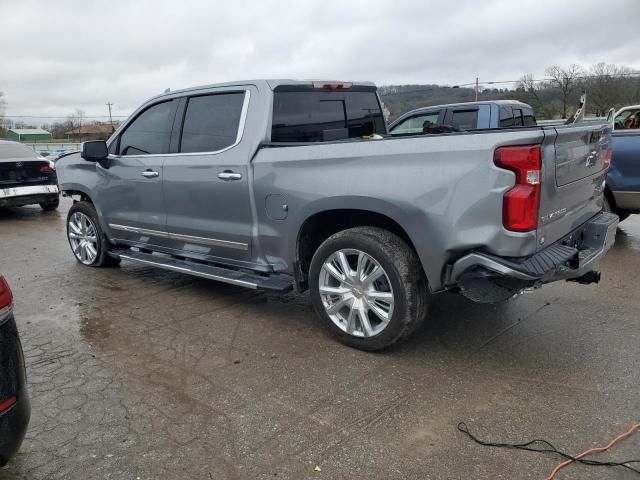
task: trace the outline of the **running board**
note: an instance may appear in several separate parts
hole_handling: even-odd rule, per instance
[[[118,249],[108,252],[113,256],[125,260],[173,271],[192,275],[235,285],[253,289],[262,289],[281,292],[285,292],[290,290],[294,287],[291,281],[280,276],[266,276],[203,264],[187,260],[182,260],[167,256],[123,249]]]

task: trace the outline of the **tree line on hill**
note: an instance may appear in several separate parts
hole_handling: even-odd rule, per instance
[[[542,79],[535,79],[532,74],[525,74],[509,88],[492,88],[490,83],[480,83],[477,100],[517,100],[531,104],[538,119],[566,118],[574,113],[583,91],[587,93],[587,115],[602,116],[611,108],[617,109],[627,105],[640,104],[640,73],[624,66],[602,63],[598,63],[586,69],[578,65],[563,67],[556,65],[549,67],[545,70],[546,77]],[[475,101],[476,92],[474,87],[443,86],[434,84],[413,84],[409,85],[392,85],[380,87],[380,96],[391,121],[406,112],[419,107]]]

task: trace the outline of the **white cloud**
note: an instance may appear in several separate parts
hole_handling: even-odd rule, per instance
[[[602,61],[640,68],[640,51],[637,47],[637,25],[640,18],[640,3],[636,0],[566,0],[561,2],[546,0],[505,0],[438,2],[423,0],[369,1],[339,0],[282,2],[274,0],[222,2],[201,0],[71,1],[12,1],[2,0],[0,23],[0,39],[4,53],[0,60],[0,88],[5,94],[8,115],[64,115],[80,107],[90,114],[105,114],[107,101],[115,102],[115,114],[128,114],[145,99],[164,90],[237,79],[278,77],[372,80],[380,85],[394,83],[468,83],[478,76],[485,81],[516,79],[527,71],[541,76],[548,65],[577,63],[588,65]]]

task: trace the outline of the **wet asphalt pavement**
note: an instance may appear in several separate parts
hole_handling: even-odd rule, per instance
[[[615,246],[602,263],[603,279],[600,285],[554,284],[499,306],[477,305],[451,294],[433,297],[428,322],[406,344],[381,354],[363,353],[338,344],[318,326],[307,295],[273,295],[127,263],[112,269],[89,269],[75,262],[66,242],[64,220],[70,202],[66,199],[58,212],[44,214],[36,206],[0,211],[0,269],[14,289],[15,312],[25,351],[32,404],[32,421],[20,454],[0,473],[0,479],[509,479],[544,479],[561,458],[478,446],[455,429],[462,420],[480,437],[508,443],[543,437],[571,453],[605,443],[640,419],[640,215],[621,223]],[[631,471],[572,465],[558,474],[557,479],[639,479]],[[640,432],[599,458],[640,459]]]

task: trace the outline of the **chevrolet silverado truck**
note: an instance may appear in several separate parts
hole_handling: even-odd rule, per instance
[[[39,204],[44,211],[55,210],[59,204],[59,193],[54,163],[38,155],[32,148],[17,142],[0,140],[0,208],[7,207],[17,207],[32,204]]]
[[[519,128],[389,137],[376,89],[371,83],[259,80],[205,86],[167,93],[148,100],[105,142],[84,142],[81,152],[61,158],[57,164],[61,191],[76,200],[67,215],[67,237],[76,260],[85,266],[102,267],[125,260],[256,289],[310,291],[311,302],[325,326],[343,343],[365,350],[381,350],[408,336],[426,317],[430,294],[453,289],[478,302],[504,301],[529,288],[565,278],[584,283],[598,282],[597,262],[613,244],[618,218],[601,210],[606,173],[610,156],[610,125]]]

